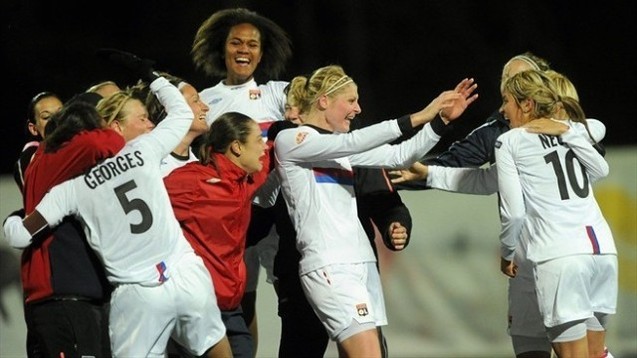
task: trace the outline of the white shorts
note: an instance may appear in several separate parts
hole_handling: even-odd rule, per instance
[[[203,354],[225,336],[225,329],[217,303],[211,278],[201,258],[193,253],[187,253],[174,266],[170,278],[161,285],[151,287],[134,284],[124,284],[116,287],[111,298],[109,331],[113,355],[119,357],[164,357],[168,340],[171,336],[191,353],[198,356]]]
[[[551,327],[579,320],[585,320],[593,317],[594,313],[615,314],[618,291],[618,264],[616,255],[572,255],[535,264],[534,270],[537,289],[539,308],[543,318],[543,322],[546,327]]]
[[[376,327],[386,325],[387,320],[381,282],[377,267],[374,262],[351,264],[339,264],[329,265],[303,275],[300,278],[303,289],[310,304],[325,327],[328,334],[332,340],[343,341],[358,332],[350,331],[350,336],[340,334],[346,330],[355,322],[360,325],[371,324]]]

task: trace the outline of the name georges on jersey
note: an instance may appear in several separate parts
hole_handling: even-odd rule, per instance
[[[92,168],[88,173],[84,175],[84,180],[89,188],[93,189],[111,179],[129,170],[130,169],[144,165],[144,161],[140,151],[136,151],[132,153],[127,153],[123,155],[115,157],[110,161],[98,165]]]

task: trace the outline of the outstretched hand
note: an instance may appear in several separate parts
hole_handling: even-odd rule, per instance
[[[453,92],[460,94],[455,101],[441,109],[439,113],[444,121],[452,121],[456,119],[464,112],[466,108],[478,98],[478,94],[473,92],[477,89],[477,85],[472,77],[469,79],[465,78],[456,86]]]
[[[387,172],[392,177],[391,182],[394,184],[403,183],[408,181],[425,179],[428,174],[428,166],[425,165],[419,162],[415,162],[409,169],[405,169],[393,170]]]

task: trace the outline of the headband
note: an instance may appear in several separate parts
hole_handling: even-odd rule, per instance
[[[344,75],[336,81],[328,88],[324,94],[324,95],[328,95],[343,87],[348,84],[353,82],[353,81],[349,76],[345,75]]]

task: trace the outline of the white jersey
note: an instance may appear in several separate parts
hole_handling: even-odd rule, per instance
[[[159,285],[169,277],[171,268],[184,254],[193,250],[185,238],[175,217],[160,172],[160,161],[178,145],[188,131],[194,116],[179,90],[162,77],[151,83],[151,88],[158,96],[170,115],[148,134],[142,135],[131,141],[115,156],[94,167],[84,175],[56,186],[43,199],[36,209],[41,213],[51,227],[55,226],[66,216],[73,214],[78,216],[84,221],[88,242],[101,259],[106,269],[109,281],[115,284],[135,283],[147,286]]]
[[[446,167],[432,165],[428,166],[427,185],[432,188],[453,192],[481,195],[489,195],[498,191],[497,172],[496,163],[485,168],[468,168]],[[577,145],[583,136],[591,145],[601,141],[605,136],[606,129],[603,123],[595,119],[587,119],[587,123],[590,131],[590,137],[584,126],[575,126],[560,136],[560,139],[572,149],[579,160],[588,170],[593,182],[600,179],[599,166],[600,162],[597,155],[591,152],[591,147],[584,145],[584,147]],[[605,162],[601,163],[603,167]]]
[[[318,130],[310,126],[302,126],[281,131],[275,141],[275,151],[276,169],[281,181],[282,192],[288,205],[288,210],[297,234],[297,248],[302,256],[300,263],[300,275],[331,264],[372,262],[376,260],[367,236],[358,219],[352,166],[393,168],[408,166],[420,158],[436,144],[440,137],[428,124],[415,136],[399,145],[382,145],[399,137],[401,133],[396,120],[391,120],[347,133],[336,134]]]
[[[162,177],[166,177],[169,174],[174,170],[186,164],[194,161],[198,161],[197,157],[193,153],[191,148],[189,146],[188,152],[188,156],[186,157],[177,156],[172,152],[161,160],[160,165],[160,170]]]
[[[284,119],[286,96],[283,91],[289,82],[281,81],[269,81],[264,85],[257,85],[256,81],[253,79],[241,85],[225,85],[222,81],[213,87],[204,90],[200,92],[200,98],[211,108],[207,114],[206,121],[210,124],[221,115],[228,112],[238,112],[248,116],[258,122],[261,128],[263,137],[267,139],[267,131],[272,122]]]
[[[591,182],[592,178],[607,176],[608,166],[604,159],[583,136],[575,134],[582,132],[583,124],[568,121],[574,138],[569,138],[568,145],[555,136],[529,133],[523,128],[513,129],[501,135],[496,143],[496,156],[502,230],[500,234],[502,257],[506,259],[512,259],[515,246],[520,244],[530,262],[539,262],[565,256],[579,254],[617,254],[611,231],[594,197]],[[581,153],[586,153],[586,161],[595,165],[582,165]],[[578,147],[578,158],[574,153],[573,147]]]

